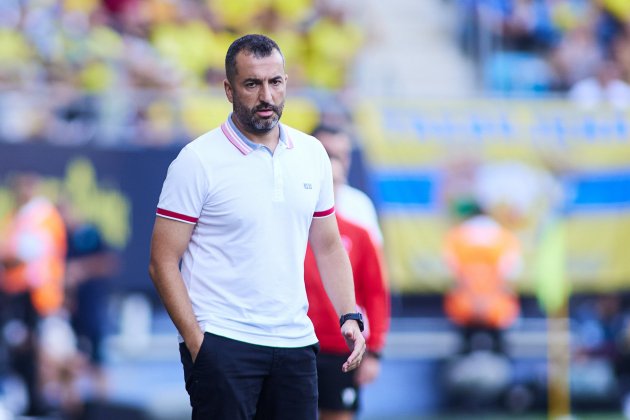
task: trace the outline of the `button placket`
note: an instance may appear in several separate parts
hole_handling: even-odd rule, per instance
[[[284,191],[284,180],[283,171],[282,167],[281,162],[278,157],[282,152],[278,147],[272,157],[273,175],[273,191],[272,202],[281,202],[285,200]]]

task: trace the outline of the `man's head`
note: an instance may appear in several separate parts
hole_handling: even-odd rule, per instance
[[[343,166],[344,170],[348,173],[351,161],[352,143],[348,134],[342,130],[334,126],[321,124],[310,133],[320,141],[328,153],[329,157],[339,159]]]
[[[244,36],[234,41],[229,48],[225,58],[226,79],[223,83],[228,100],[233,104],[233,112],[237,125],[246,132],[257,134],[264,134],[275,128],[282,114],[285,98],[287,77],[284,67],[284,58],[277,44],[267,36],[254,34]]]
[[[40,181],[40,177],[36,173],[30,172],[22,172],[13,174],[9,179],[9,185],[13,191],[17,206],[22,206],[32,199],[37,194]]]

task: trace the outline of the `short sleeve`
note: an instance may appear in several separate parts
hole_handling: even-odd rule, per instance
[[[208,187],[208,180],[206,172],[198,156],[190,147],[185,147],[169,166],[160,196],[156,215],[187,223],[195,224],[200,216]]]
[[[317,218],[321,217],[325,217],[334,213],[334,193],[332,175],[332,169],[330,161],[322,145],[318,140],[317,145],[319,146],[317,150],[320,163],[321,173],[321,185],[320,192],[315,211],[313,217]]]

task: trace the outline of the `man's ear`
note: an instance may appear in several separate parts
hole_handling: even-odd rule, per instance
[[[233,92],[232,87],[230,83],[227,79],[224,79],[223,83],[225,92],[227,98],[230,103],[233,103]]]

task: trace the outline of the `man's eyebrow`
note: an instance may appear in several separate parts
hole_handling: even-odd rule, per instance
[[[262,79],[263,78],[255,77],[249,77],[243,80],[246,81],[261,81]],[[268,78],[268,80],[274,80],[283,79],[283,75],[279,74],[275,76],[273,76]]]

